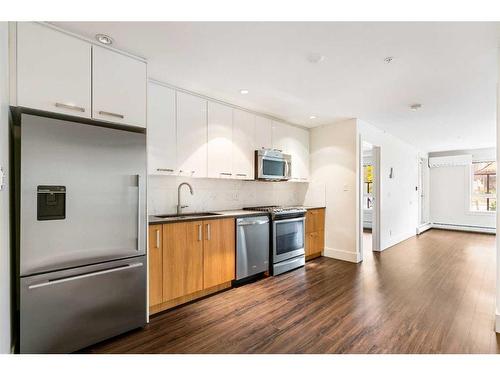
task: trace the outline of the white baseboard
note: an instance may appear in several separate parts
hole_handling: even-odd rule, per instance
[[[417,235],[422,233],[432,228],[432,224],[430,223],[425,223],[427,224],[423,224],[418,227],[417,227],[416,231]]]
[[[385,244],[382,244],[381,249],[378,251],[380,252],[384,251],[410,238],[415,236],[415,233],[405,233],[407,234],[403,234],[396,237],[391,238],[389,243]]]
[[[495,327],[495,331],[498,333],[500,333],[500,311],[497,310],[496,313]]]
[[[323,256],[341,260],[355,263],[359,263],[362,260],[359,253],[355,253],[350,251],[329,248],[325,248],[323,252]]]
[[[475,226],[461,225],[448,224],[438,223],[432,223],[432,228],[450,230],[463,231],[474,232],[483,233],[496,234],[496,228],[486,227]]]

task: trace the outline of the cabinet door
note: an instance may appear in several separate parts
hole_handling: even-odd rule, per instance
[[[177,147],[176,136],[176,128],[175,107],[176,103],[175,94],[175,90],[150,82],[148,85],[148,128],[147,132],[148,142],[148,164],[149,174],[153,174],[172,175],[177,173],[176,151]]]
[[[183,222],[163,225],[163,302],[167,301],[196,292],[203,288],[203,252],[202,221],[195,221],[193,222]]]
[[[297,181],[307,181],[309,176],[309,132],[308,130],[290,126],[289,128],[288,147],[288,151],[292,156],[292,165],[291,178]]]
[[[146,63],[110,50],[97,46],[93,46],[92,82],[93,104],[92,117],[96,119],[141,127],[146,127],[146,100],[147,82]]]
[[[245,111],[235,109],[233,112],[233,149],[232,153],[233,165],[233,177],[240,179],[254,179],[254,169],[255,135],[255,115]]]
[[[308,256],[315,255],[319,255],[324,249],[324,232],[322,231],[318,231],[316,232],[307,233],[306,236],[306,240],[305,255]]]
[[[284,123],[277,121],[272,121],[272,136],[273,148],[280,150],[285,153],[290,153],[290,141],[289,141],[291,130],[292,127]],[[292,168],[293,166],[293,158],[292,160]]]
[[[204,240],[203,263],[203,287],[207,288],[231,281],[235,278],[235,220],[231,219],[211,220],[203,221],[204,227]]]
[[[263,149],[261,148],[269,149],[273,147],[272,136],[272,120],[259,116],[255,116],[255,149]]]
[[[177,92],[177,161],[180,175],[198,177],[207,177],[207,101],[199,97],[181,92]]]
[[[319,231],[324,231],[325,223],[325,208],[320,208],[318,209],[313,209],[307,210],[306,217],[306,228],[305,226],[306,233],[309,233]]]
[[[207,166],[208,169],[207,174],[209,178],[232,178],[232,165],[233,161],[232,154],[233,132],[233,112],[232,108],[221,104],[208,101],[208,123]]]
[[[27,107],[47,111],[88,118],[91,118],[91,46],[86,42],[39,24],[28,22],[18,22],[17,27],[17,92],[18,106]]]
[[[162,275],[163,277],[162,240],[162,225],[149,225],[149,256],[148,260],[149,272],[149,306],[157,305],[163,301],[163,282]]]

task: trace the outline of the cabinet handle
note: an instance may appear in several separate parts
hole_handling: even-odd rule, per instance
[[[156,231],[156,248],[160,248],[160,232],[158,228]]]
[[[202,224],[198,225],[198,241],[202,241],[202,225],[200,225]]]
[[[100,116],[101,115],[105,115],[115,117],[122,119],[124,119],[124,115],[110,112],[104,111],[99,111]]]
[[[231,176],[232,174],[233,173],[221,172],[220,175]]]
[[[173,169],[165,168],[157,168],[156,170],[160,172],[174,172],[174,170]]]
[[[211,239],[211,231],[210,224],[207,224],[207,240],[210,241]]]
[[[57,102],[55,104],[56,107],[61,108],[73,110],[81,112],[85,112],[85,108],[73,105],[66,104]]]
[[[235,175],[242,177],[246,177],[247,175],[248,174],[239,173]]]

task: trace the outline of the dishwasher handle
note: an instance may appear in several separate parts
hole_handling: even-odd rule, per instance
[[[269,220],[263,220],[259,221],[252,221],[240,222],[236,224],[239,226],[244,226],[255,225],[268,224],[269,222]]]

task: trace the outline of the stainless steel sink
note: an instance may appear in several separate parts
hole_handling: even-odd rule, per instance
[[[155,217],[162,218],[180,218],[199,217],[209,216],[222,215],[218,213],[208,212],[198,212],[196,213],[184,213],[180,214],[160,215],[155,215]]]

